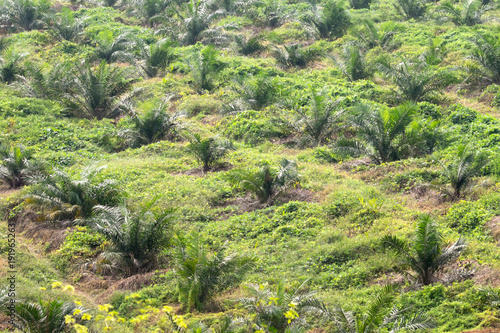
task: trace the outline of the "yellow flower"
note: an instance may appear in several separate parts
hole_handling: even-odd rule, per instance
[[[75,288],[74,287],[70,285],[66,285],[65,287],[64,285],[63,291],[67,291],[74,292],[75,290]]]
[[[76,333],[88,333],[88,331],[87,327],[86,327],[82,325],[76,324],[72,327],[75,329]]]
[[[90,320],[92,319],[92,315],[88,314],[89,313],[84,313],[82,316],[82,320]]]
[[[45,287],[41,287],[38,289],[42,290],[46,290],[46,288]]]
[[[171,313],[173,310],[173,308],[169,306],[164,306],[163,309],[163,311],[167,313]]]
[[[65,323],[68,324],[72,324],[76,323],[76,320],[70,315],[66,315],[65,318]]]
[[[75,304],[79,306],[83,305],[82,304],[82,302],[80,301],[74,301]]]
[[[79,309],[75,309],[73,312],[74,317],[75,316],[82,313],[83,312]]]
[[[62,283],[58,281],[54,281],[52,284],[52,289],[56,289],[62,287]]]
[[[108,312],[110,308],[111,310],[113,307],[113,306],[109,304],[105,304],[103,305],[98,305],[98,309],[101,311],[103,311]]]

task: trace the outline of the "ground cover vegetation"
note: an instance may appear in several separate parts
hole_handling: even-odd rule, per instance
[[[8,296],[9,225],[16,225],[16,294],[15,329],[20,332],[143,332],[284,333],[424,331],[437,332],[487,331],[500,322],[500,180],[500,3],[496,0],[431,1],[421,0],[83,0],[0,0],[0,313],[0,331],[7,331]]]

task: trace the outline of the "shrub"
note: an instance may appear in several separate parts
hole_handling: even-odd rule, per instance
[[[83,264],[87,260],[93,259],[109,245],[108,240],[102,235],[93,230],[83,226],[79,226],[72,232],[67,235],[62,245],[54,255],[53,260],[57,268],[63,272],[67,273],[69,268],[73,265]]]
[[[492,215],[488,210],[484,208],[482,204],[478,202],[473,202],[461,201],[453,205],[447,212],[446,218],[451,228],[456,228],[458,232],[465,234],[465,233],[469,234],[477,231],[481,232],[486,222],[491,219]]]
[[[230,119],[225,126],[224,134],[236,140],[243,140],[247,143],[255,144],[263,140],[271,138],[277,138],[284,137],[288,134],[286,129],[273,117],[270,117],[263,113],[263,111],[259,112],[255,111],[243,111],[230,118]]]

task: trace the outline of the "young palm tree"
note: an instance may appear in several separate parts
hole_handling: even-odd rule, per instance
[[[99,120],[116,116],[120,111],[121,103],[125,97],[130,97],[126,94],[130,91],[132,81],[125,77],[125,70],[107,65],[103,60],[98,67],[94,69],[86,62],[76,67],[70,75],[71,77],[69,92],[65,94],[63,101],[66,105],[68,109],[78,116],[82,116],[86,118],[96,118]]]
[[[456,157],[447,165],[442,165],[443,172],[451,186],[451,190],[442,187],[442,191],[453,200],[457,200],[460,199],[464,191],[468,189],[472,184],[472,178],[479,175],[481,171],[489,162],[488,157],[484,151],[473,150],[468,146],[461,143],[458,147]]]
[[[15,320],[15,327],[25,333],[60,333],[67,332],[71,326],[65,322],[65,317],[68,315],[72,316],[76,320],[81,321],[81,316],[88,311],[72,302],[66,302],[57,299],[45,302],[40,299],[37,303],[28,302],[16,303]],[[75,310],[79,310],[79,314],[73,315]]]
[[[244,79],[235,80],[235,84],[230,88],[239,95],[239,99],[242,104],[253,110],[260,110],[274,103],[278,96],[278,88],[275,81],[264,76],[251,76]]]
[[[0,148],[0,180],[8,184],[12,188],[17,188],[26,184],[27,184],[32,177],[42,169],[33,161],[31,154],[21,147],[17,146],[10,149],[4,147]]]
[[[397,0],[394,6],[397,12],[407,20],[413,19],[417,19],[421,17],[425,14],[426,10],[426,6],[424,1],[418,0]]]
[[[212,44],[203,48],[196,48],[187,59],[187,63],[191,71],[191,73],[194,79],[194,84],[199,93],[206,90],[210,91],[213,87],[214,76],[219,69],[221,65],[217,58],[219,53]]]
[[[421,101],[429,95],[438,93],[444,89],[448,84],[449,78],[444,72],[438,72],[431,68],[422,57],[407,59],[402,58],[400,63],[393,65],[380,63],[378,69],[398,87],[398,94],[400,98],[415,102]]]
[[[171,5],[172,1],[170,0],[132,0],[130,4],[134,11],[133,10],[134,15],[142,19],[144,23],[150,25],[148,26],[153,26],[155,22],[155,18],[165,13],[166,9]]]
[[[415,236],[411,244],[394,236],[385,236],[382,240],[382,244],[385,249],[389,249],[395,252],[401,260],[401,269],[411,268],[417,275],[415,278],[418,282],[427,285],[431,284],[434,279],[434,274],[450,261],[454,260],[466,249],[467,245],[461,238],[447,248],[444,247],[442,236],[439,232],[437,224],[433,221],[429,215],[425,215],[418,222]]]
[[[226,40],[226,37],[219,28],[210,28],[214,21],[226,14],[225,9],[220,9],[213,11],[211,8],[211,0],[190,0],[184,12],[176,9],[173,10],[179,18],[178,26],[176,30],[180,30],[182,31],[177,38],[185,45],[193,45],[205,39],[210,40],[212,44],[219,44]]]
[[[50,7],[50,2],[45,0],[5,0],[2,7],[0,9],[0,20],[1,24],[8,27],[12,26],[19,31],[29,31],[43,26],[42,17],[43,19],[44,14],[48,12]]]
[[[252,35],[248,37],[243,35],[236,35],[235,40],[237,47],[238,52],[243,55],[248,56],[256,53],[261,51],[266,48],[261,44],[262,36],[258,35]]]
[[[129,33],[123,33],[116,37],[111,30],[106,30],[98,33],[94,50],[95,57],[109,63],[119,60],[126,61],[131,59],[132,57],[131,53],[127,51],[133,46],[132,40]]]
[[[332,320],[338,332],[361,333],[374,333],[385,332],[390,328],[390,332],[394,333],[401,331],[405,332],[429,329],[435,327],[430,317],[423,313],[409,314],[407,309],[398,309],[394,306],[389,312],[388,309],[394,301],[394,287],[390,285],[386,285],[371,302],[366,312],[362,314],[355,314],[339,308],[333,311],[327,310],[322,313]]]
[[[327,0],[323,7],[319,7],[313,3],[311,12],[305,16],[305,22],[313,26],[320,38],[329,39],[336,39],[342,37],[347,31],[347,30],[352,24],[349,16],[343,7],[334,0]]]
[[[175,239],[174,268],[177,279],[179,294],[179,300],[183,307],[189,310],[197,309],[199,311],[203,310],[204,306],[211,300],[215,293],[222,291],[239,283],[247,272],[254,267],[254,258],[234,254],[226,255],[224,247],[214,254],[209,255],[199,234],[193,233],[186,237],[178,235]]]
[[[149,77],[155,77],[158,73],[158,72],[163,70],[177,57],[173,49],[175,42],[168,40],[162,40],[152,44],[148,45],[141,40],[137,43],[139,48],[139,58],[140,60],[139,65],[143,72]]]
[[[314,292],[308,291],[306,287],[307,280],[297,288],[286,287],[284,281],[280,280],[276,285],[274,290],[262,285],[251,284],[244,287],[250,296],[239,299],[239,303],[251,313],[255,315],[253,319],[254,328],[263,332],[274,332],[278,333],[291,332],[296,332],[307,326],[304,317],[305,314],[313,312],[319,312],[322,305],[316,297]]]
[[[193,134],[188,137],[190,144],[188,145],[188,149],[195,157],[202,166],[203,172],[207,172],[217,163],[228,154],[230,150],[235,150],[235,149],[231,141],[217,138],[218,137],[212,137],[204,139],[203,140],[199,134]]]
[[[17,75],[17,81],[15,85],[25,96],[34,98],[58,100],[64,95],[71,83],[70,78],[67,72],[70,71],[68,63],[64,63],[56,64],[47,71],[44,71],[42,67],[30,62],[25,62],[25,75]]]
[[[137,212],[132,212],[124,205],[116,207],[104,206],[98,205],[93,208],[94,216],[88,222],[94,229],[108,238],[111,243],[111,248],[101,254],[101,262],[109,262],[108,266],[111,273],[115,269],[122,271],[127,275],[131,275],[140,272],[145,272],[155,268],[158,264],[157,259],[158,254],[169,245],[170,239],[170,231],[172,216],[172,210],[168,210],[158,213],[152,211],[155,201],[152,201],[148,203]]]
[[[181,114],[177,113],[173,114],[169,114],[167,110],[169,104],[162,103],[157,107],[150,110],[141,116],[135,113],[131,116],[132,129],[127,129],[119,132],[118,135],[125,140],[125,144],[130,147],[138,147],[160,141],[166,139],[169,135],[173,135],[176,128],[180,125],[177,121]]]
[[[84,24],[83,20],[74,16],[73,11],[66,7],[64,7],[61,11],[59,15],[47,15],[45,19],[50,29],[49,31],[53,36],[61,41],[64,40],[75,42],[77,42],[82,34],[84,29]]]
[[[472,54],[468,57],[471,61],[471,63],[464,66],[464,69],[468,72],[469,76],[466,81],[471,84],[476,83],[488,84],[495,83],[500,84],[500,37],[492,37],[484,35],[478,33],[475,39],[471,41],[477,46],[473,49]]]
[[[352,30],[352,34],[357,38],[357,42],[365,48],[370,49],[377,47],[381,48],[388,51],[395,49],[397,46],[394,42],[394,35],[401,29],[393,22],[385,22],[378,27],[377,27],[373,21],[369,20],[363,20],[361,25],[357,26]]]
[[[17,75],[23,74],[24,70],[19,64],[27,55],[27,53],[20,53],[12,46],[3,51],[0,57],[0,82],[11,84],[15,80]]]
[[[338,58],[332,58],[343,74],[349,81],[355,81],[368,78],[372,75],[372,66],[366,61],[365,57],[365,53],[359,44],[355,43],[347,43],[343,48],[342,52]]]
[[[279,64],[285,68],[297,67],[302,68],[306,67],[309,63],[317,59],[320,55],[318,50],[304,47],[301,43],[297,43],[289,45],[283,45],[283,47],[274,46],[274,50],[273,55],[276,60]]]
[[[269,164],[265,163],[256,173],[238,173],[231,178],[231,181],[238,184],[244,189],[253,193],[258,198],[261,203],[265,203],[268,205],[272,205],[274,201],[284,194],[299,182],[300,176],[298,173],[296,162],[284,158],[280,162],[279,168],[277,170],[272,168]]]
[[[304,134],[304,142],[306,142],[313,146],[318,146],[331,138],[332,135],[335,131],[336,125],[344,111],[340,107],[341,98],[334,101],[323,91],[317,93],[315,89],[311,87],[309,103],[304,106],[298,105],[296,102],[292,109],[296,115],[296,119],[292,126],[300,133]]]
[[[352,126],[356,129],[359,140],[339,140],[336,144],[336,150],[367,154],[375,163],[379,164],[400,159],[409,144],[410,138],[405,134],[418,109],[413,103],[406,103],[394,108],[384,108],[378,109],[370,105],[362,104],[357,104],[357,114],[351,122]]]
[[[494,8],[492,5],[484,5],[481,0],[464,0],[461,6],[456,6],[450,2],[446,2],[438,6],[437,12],[442,20],[450,21],[457,26],[465,25],[469,26],[473,26],[477,24],[481,24],[493,18],[486,19],[483,17],[486,12]]]
[[[66,219],[85,218],[91,215],[93,207],[99,205],[108,205],[112,206],[118,204],[121,198],[121,193],[115,181],[109,180],[100,181],[96,180],[97,176],[105,167],[88,166],[84,169],[76,179],[61,170],[53,170],[52,174],[39,176],[34,179],[35,184],[31,190],[26,196],[26,202],[30,205],[39,208],[43,211],[43,217],[48,220],[59,220]]]

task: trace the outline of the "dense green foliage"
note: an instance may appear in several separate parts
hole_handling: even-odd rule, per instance
[[[14,319],[21,331],[222,333],[387,332],[425,330],[437,333],[487,328],[498,322],[498,301],[500,186],[500,33],[498,0],[431,1],[413,0],[187,0],[70,0],[0,0],[0,214],[5,222],[0,227],[0,254],[5,278],[12,253],[12,225],[16,230],[16,291],[20,315]],[[59,280],[75,285],[63,288]],[[8,287],[6,278],[0,288]]]

